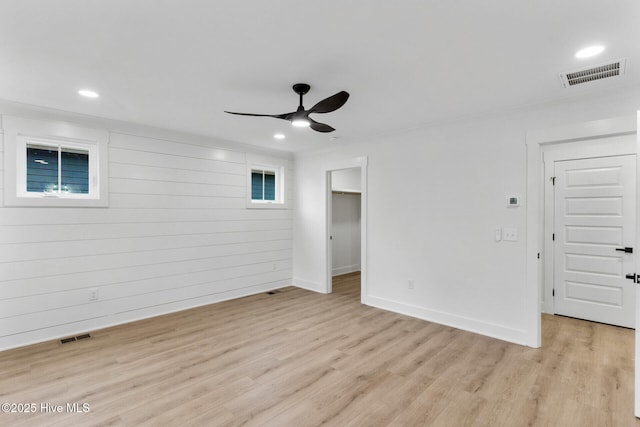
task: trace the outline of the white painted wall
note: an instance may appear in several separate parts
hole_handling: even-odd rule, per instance
[[[2,103],[0,112],[43,119],[64,120],[109,130],[109,208],[36,208],[0,207],[0,350],[60,337],[289,285],[292,274],[292,210],[245,209],[246,175],[245,156],[250,150],[246,146],[116,122],[99,120]],[[287,197],[292,198],[293,176],[290,154],[269,151],[270,155],[287,159]],[[99,301],[89,301],[90,288],[99,290]],[[0,170],[0,190],[4,180]]]
[[[361,226],[361,198],[360,194],[344,193],[332,193],[332,275],[334,276],[353,272],[360,271],[360,242],[361,234],[360,230]],[[357,168],[355,171],[360,178],[360,172]],[[332,184],[334,176],[335,171],[332,175]]]
[[[361,191],[361,173],[359,168],[349,168],[333,171],[331,173],[331,180],[332,190],[336,191],[359,192]]]
[[[488,116],[375,138],[319,152],[296,154],[296,216],[294,222],[294,284],[324,292],[326,280],[326,246],[325,165],[368,155],[367,218],[367,261],[365,303],[510,341],[535,346],[537,339],[531,325],[526,285],[526,243],[525,216],[527,197],[539,197],[526,194],[526,160],[525,131],[631,114],[640,107],[640,90],[613,93],[584,101],[568,99],[563,102],[514,111],[508,114]],[[516,242],[494,242],[495,226],[516,228],[520,236]],[[510,194],[521,194],[524,202],[520,208],[506,208],[505,197]],[[408,289],[408,280],[414,280],[415,289]]]

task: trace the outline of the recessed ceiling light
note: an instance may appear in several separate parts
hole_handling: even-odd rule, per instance
[[[276,133],[275,135],[274,133],[274,138],[280,140],[285,139],[285,135],[281,133]]]
[[[582,49],[577,52],[576,51],[575,57],[580,59],[584,58],[588,58],[599,54],[604,51],[605,47],[601,45],[596,45],[594,46],[590,46]]]
[[[99,96],[99,94],[97,92],[89,90],[83,89],[84,90],[79,90],[78,93],[79,95],[90,98],[98,98]]]

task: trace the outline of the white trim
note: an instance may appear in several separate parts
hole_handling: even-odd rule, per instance
[[[294,278],[292,282],[294,286],[311,291],[319,293],[327,293],[325,288],[322,283],[313,282],[303,279],[298,278]]]
[[[333,277],[350,273],[357,272],[361,270],[361,266],[358,264],[352,264],[354,265],[350,265],[332,269],[332,275]]]
[[[286,177],[289,169],[289,159],[274,157],[258,154],[246,153],[246,199],[245,201],[247,209],[288,209],[288,203],[286,183]],[[276,179],[276,194],[275,201],[257,201],[252,199],[252,170],[271,171],[275,173]]]
[[[553,214],[555,201],[554,196],[554,188],[550,178],[554,175],[555,162],[560,161],[636,154],[636,139],[630,133],[624,133],[592,139],[581,140],[556,144],[548,144],[541,147],[544,169],[543,188],[544,194],[544,226],[543,267],[544,272],[542,290],[542,311],[551,314],[555,314],[552,295],[554,276],[554,257],[552,235],[554,220]]]
[[[6,115],[2,117],[4,135],[4,206],[76,207],[108,207],[108,149],[109,133],[105,130],[84,128],[70,123],[19,118]],[[70,195],[51,197],[44,194],[26,193],[26,183],[22,182],[26,176],[26,146],[31,142],[38,144],[60,145],[71,148],[78,147],[89,151],[90,161],[90,196]]]
[[[99,199],[99,195],[97,170],[98,148],[97,143],[93,142],[80,142],[27,137],[18,136],[16,148],[16,171],[17,183],[16,194],[18,198],[35,198],[52,197],[86,199]],[[88,194],[50,194],[46,192],[27,192],[27,169],[26,152],[28,147],[44,147],[45,149],[52,148],[58,150],[58,179],[60,182],[62,167],[60,161],[60,156],[63,151],[74,150],[85,152],[88,156],[89,161],[88,168]]]
[[[158,310],[158,306],[143,307],[137,311],[138,315],[128,318],[129,312],[116,313],[108,316],[108,320],[103,321],[106,317],[102,316],[68,324],[54,326],[43,329],[15,335],[3,337],[0,343],[0,351],[8,350],[58,339],[68,336],[101,330],[115,326],[135,322],[141,320],[184,311],[258,294],[289,287],[289,283],[285,279],[274,282],[256,285],[245,288],[230,290],[215,294],[205,295],[187,300],[178,301],[162,304],[163,309]],[[25,335],[29,337],[25,339]]]
[[[427,309],[426,308],[392,300],[371,296],[366,296],[363,301],[364,304],[428,321],[483,335],[523,345],[529,345],[528,335],[528,331],[511,328],[505,326],[487,322],[478,321],[477,319],[469,318],[450,313]]]
[[[323,265],[325,266],[324,291],[329,294],[332,290],[332,284],[331,247],[329,239],[329,227],[332,193],[330,172],[336,170],[355,168],[360,168],[361,190],[361,302],[364,303],[367,292],[367,170],[368,158],[365,156],[353,158],[336,160],[327,163],[322,167],[323,175],[323,187],[325,192],[324,229],[320,231],[323,233],[324,255]]]
[[[640,303],[640,292],[636,291],[636,301],[635,338],[635,365],[634,410],[635,417],[640,417]],[[640,129],[640,111],[638,111],[636,115],[636,150],[638,154],[636,156],[636,170],[640,172],[640,135],[637,133],[637,129]],[[636,215],[640,215],[640,177],[637,176],[636,191]],[[636,273],[640,273],[640,256],[636,255],[635,258],[635,263]],[[640,227],[636,227],[636,244],[640,243]]]
[[[544,183],[543,158],[542,147],[554,144],[602,137],[635,133],[637,124],[635,117],[618,117],[540,130],[533,130],[526,132],[527,158],[526,242],[526,289],[525,293],[526,337],[526,345],[537,348],[541,346],[541,309],[540,305],[541,297],[542,278],[538,253],[543,253],[544,243]]]
[[[526,138],[527,144],[534,144],[543,145],[564,142],[583,140],[608,136],[613,136],[621,134],[636,133],[636,121],[634,116],[619,117],[604,119],[549,128],[538,130],[526,131]]]
[[[325,171],[326,189],[325,187],[326,208],[325,212],[326,220],[326,234],[325,238],[326,244],[326,285],[325,289],[326,293],[332,293],[333,261],[333,194],[332,171]]]

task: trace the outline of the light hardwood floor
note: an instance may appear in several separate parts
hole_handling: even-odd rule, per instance
[[[51,342],[0,353],[0,402],[28,403],[62,405],[75,402],[90,404],[90,413],[0,414],[0,425],[21,426],[119,425],[134,426],[235,426],[240,425],[299,426],[329,425],[334,426],[640,426],[633,414],[633,330],[553,316],[543,316],[543,349],[532,349],[365,306],[359,305],[359,274],[349,274],[336,279],[332,295],[322,295],[291,287],[270,295],[257,295],[94,332],[91,340],[61,345]]]

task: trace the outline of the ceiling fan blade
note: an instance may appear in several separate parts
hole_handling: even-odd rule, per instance
[[[322,123],[320,123],[310,118],[308,118],[308,119],[310,123],[310,128],[318,132],[326,133],[331,132],[335,130],[334,128],[326,124]]]
[[[281,114],[277,115],[265,114],[243,113],[238,112],[224,111],[226,113],[235,115],[250,116],[265,117],[269,117],[281,119],[290,120],[294,113],[293,112],[289,113]]]
[[[328,113],[336,110],[341,107],[345,104],[349,97],[349,93],[345,91],[341,91],[315,104],[312,108],[307,111],[310,113]]]

